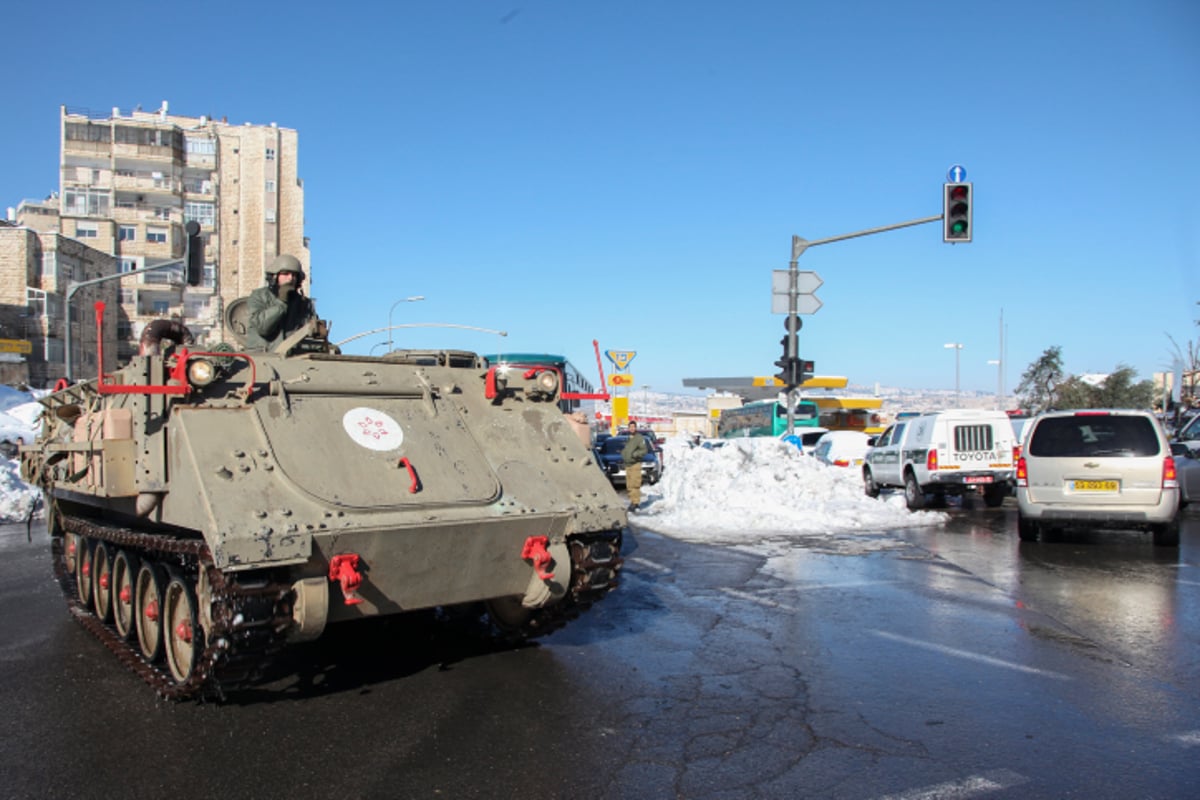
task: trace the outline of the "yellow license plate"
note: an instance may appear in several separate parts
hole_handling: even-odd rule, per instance
[[[1076,480],[1072,482],[1074,490],[1080,492],[1117,492],[1119,488],[1119,483],[1115,480]]]

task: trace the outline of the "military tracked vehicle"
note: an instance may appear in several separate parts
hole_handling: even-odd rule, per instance
[[[343,355],[327,339],[324,323],[315,319],[268,352],[191,350],[173,326],[161,326],[127,366],[46,395],[41,438],[21,451],[23,477],[44,489],[54,568],[73,615],[164,697],[206,696],[255,682],[270,657],[292,642],[310,640],[343,621],[435,608],[477,608],[505,637],[541,636],[576,616],[617,585],[625,508],[557,405],[563,376],[545,367],[506,369],[467,351],[402,349],[379,357]],[[235,311],[225,319],[243,344],[244,322]]]

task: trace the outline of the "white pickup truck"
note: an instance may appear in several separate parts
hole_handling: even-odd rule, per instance
[[[937,502],[943,503],[946,495],[980,491],[988,508],[999,506],[1013,487],[1016,441],[1011,424],[1005,412],[963,409],[929,413],[899,421],[884,431],[868,451],[863,467],[864,488],[867,495],[877,497],[883,487],[903,488],[908,507],[914,511],[926,505],[926,495],[933,495]]]

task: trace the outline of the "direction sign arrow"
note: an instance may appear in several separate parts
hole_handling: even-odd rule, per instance
[[[798,271],[797,276],[797,293],[802,294],[811,294],[822,285],[823,281],[815,271]],[[775,270],[772,274],[772,293],[777,294],[789,294],[789,272],[785,270]]]
[[[797,292],[800,294],[812,294],[824,283],[816,272],[810,271],[799,271],[797,274]]]
[[[797,314],[813,314],[817,312],[823,303],[813,294],[802,294],[797,296]]]

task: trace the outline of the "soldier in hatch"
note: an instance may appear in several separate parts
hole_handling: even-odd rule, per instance
[[[300,262],[294,255],[282,254],[274,259],[266,270],[267,285],[254,290],[248,298],[248,322],[246,336],[246,349],[251,350],[268,350],[316,316],[313,301],[300,292],[305,275]]]

